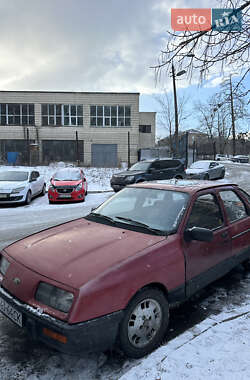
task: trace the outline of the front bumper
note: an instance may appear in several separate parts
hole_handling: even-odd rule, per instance
[[[69,324],[54,318],[26,304],[22,303],[7,293],[4,289],[0,287],[0,298],[13,308],[22,314],[22,327],[26,329],[29,335],[34,339],[42,342],[53,348],[65,353],[76,354],[85,351],[104,351],[112,347],[115,343],[118,332],[120,322],[123,316],[123,311],[118,311],[111,314],[77,324]],[[52,333],[49,337],[45,331],[51,331]]]
[[[20,203],[25,202],[26,196],[28,194],[21,192],[20,193],[14,194],[6,194],[4,197],[0,195],[0,204],[4,204],[13,203]]]
[[[85,198],[85,193],[84,191],[78,192],[74,191],[70,193],[65,194],[56,192],[53,192],[49,190],[48,193],[48,195],[49,201],[54,202],[66,202],[79,201],[83,201]]]
[[[112,184],[111,182],[111,186],[115,192],[117,192],[124,188],[126,185]]]

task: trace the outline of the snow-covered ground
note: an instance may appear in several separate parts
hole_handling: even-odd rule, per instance
[[[247,290],[245,297],[237,302],[233,302],[223,289],[217,289],[215,294],[209,296],[199,304],[205,309],[217,298],[216,302],[220,304],[220,298],[227,299],[225,306],[221,308],[219,313],[215,312],[211,314],[204,320],[162,346],[146,358],[139,360],[130,360],[116,354],[113,356],[106,353],[92,354],[84,354],[80,357],[75,357],[59,353],[45,346],[29,342],[24,332],[20,330],[4,317],[0,315],[0,380],[93,380],[97,379],[106,380],[178,380],[182,379],[203,380],[209,379],[216,380],[250,380],[250,292]],[[79,205],[49,205],[46,197],[36,198],[29,206],[13,208],[0,208],[0,223],[5,223],[6,226],[0,225],[0,232],[8,228],[8,216],[19,218],[22,214],[29,218],[36,214],[36,219],[46,207],[51,210],[59,209],[69,213]],[[84,168],[89,186],[89,191],[111,190],[109,182],[112,173],[120,169],[104,169]],[[225,164],[227,169],[225,181],[237,183],[250,193],[250,164]],[[82,207],[86,209],[96,203],[100,203],[113,193],[98,194],[94,200],[94,193],[89,195]],[[48,182],[56,167],[37,167]],[[246,290],[250,289],[250,273],[246,272],[241,280],[241,286]]]

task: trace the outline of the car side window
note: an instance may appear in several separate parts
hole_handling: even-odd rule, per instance
[[[187,223],[187,228],[198,227],[207,228],[213,230],[218,228],[223,225],[223,217],[217,200],[214,195],[210,194],[206,194],[199,196],[196,200],[193,205],[192,210]]]
[[[231,222],[241,219],[247,216],[247,211],[245,206],[243,202],[234,191],[228,190],[226,191],[222,191],[220,192],[220,196],[223,201],[226,211],[227,214],[230,221]]]
[[[160,170],[161,166],[160,168],[160,162],[158,161],[156,161],[152,163],[151,168],[156,170]]]

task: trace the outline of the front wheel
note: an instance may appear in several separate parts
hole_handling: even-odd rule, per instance
[[[32,195],[30,189],[27,193],[25,201],[25,204],[28,205],[31,203]]]
[[[246,260],[242,263],[243,267],[247,270],[250,270],[250,259],[249,259],[247,260]]]
[[[156,288],[144,288],[136,294],[127,307],[125,313],[122,323],[121,323],[119,335],[120,346],[123,352],[128,356],[134,358],[140,358],[151,352],[159,346],[165,335],[168,326],[169,316],[169,309],[168,302],[163,292]]]

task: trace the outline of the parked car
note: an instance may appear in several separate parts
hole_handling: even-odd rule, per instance
[[[49,203],[62,202],[69,201],[67,202],[78,201],[84,201],[87,194],[87,181],[84,174],[83,170],[79,168],[63,168],[55,172],[50,181],[50,185],[48,191],[48,195]]]
[[[185,177],[185,170],[183,161],[179,159],[157,159],[140,161],[131,166],[127,171],[119,172],[113,175],[110,182],[111,186],[115,192],[119,191],[127,185],[146,181],[157,180],[169,179],[173,178],[182,179]]]
[[[248,163],[249,161],[249,156],[245,155],[236,155],[231,158],[231,159],[233,162]]]
[[[215,161],[203,160],[200,161],[197,161],[191,164],[189,168],[187,169],[186,170],[186,174],[187,178],[198,179],[210,180],[215,179],[220,179],[224,178],[225,174],[225,166]]]
[[[149,353],[159,345],[166,334],[171,307],[179,305],[208,284],[224,275],[239,263],[250,265],[250,196],[234,184],[218,184],[200,181],[157,181],[128,186],[113,196],[85,217],[50,228],[25,238],[6,247],[0,254],[0,310],[20,327],[24,328],[35,338],[63,352],[74,353],[86,350],[105,350],[117,345],[130,357],[138,358]]]
[[[216,160],[217,161],[221,161],[229,159],[228,158],[226,155],[222,154],[216,154],[215,158]]]
[[[17,203],[21,203],[30,204],[31,200],[36,196],[40,194],[45,196],[46,188],[46,184],[44,179],[38,171],[30,169],[9,168],[0,170],[0,204]]]

